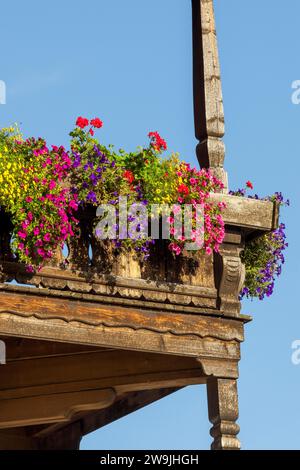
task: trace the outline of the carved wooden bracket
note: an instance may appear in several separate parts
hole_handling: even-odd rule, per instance
[[[239,294],[243,286],[245,278],[245,267],[242,262],[240,256],[243,246],[241,236],[238,232],[234,233],[233,231],[227,233],[225,243],[221,245],[220,253],[215,256],[215,270],[218,287],[219,306],[220,310],[228,315],[237,316],[239,315],[241,307],[239,299]]]
[[[192,0],[193,24],[193,65],[194,87],[194,107],[195,133],[196,137],[200,142],[197,146],[197,156],[201,167],[210,168],[217,178],[222,180],[225,187],[223,192],[227,192],[228,183],[227,178],[227,174],[223,168],[225,152],[225,148],[222,138],[224,135],[224,115],[217,41],[214,17],[213,0]]]

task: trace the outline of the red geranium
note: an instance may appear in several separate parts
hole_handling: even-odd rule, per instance
[[[164,150],[167,150],[167,144],[165,140],[161,138],[161,137],[158,132],[149,132],[148,136],[151,140],[151,142],[150,144],[155,151],[160,152]]]
[[[97,128],[101,128],[103,126],[103,122],[98,118],[95,118],[91,120],[90,123],[93,127]]]
[[[81,127],[79,128],[83,129],[89,125],[89,120],[85,118],[84,118],[81,116],[79,116],[76,121],[76,126]]]
[[[181,184],[178,188],[178,192],[183,194],[188,195],[189,193],[189,189],[185,184]]]
[[[246,184],[246,186],[252,190],[253,189],[253,185],[251,181],[247,181]]]
[[[134,175],[130,170],[126,170],[123,174],[123,177],[131,184],[134,180]]]

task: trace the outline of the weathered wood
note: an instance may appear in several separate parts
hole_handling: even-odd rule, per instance
[[[222,216],[226,225],[231,226],[235,226],[245,230],[255,230],[262,233],[278,228],[279,210],[278,204],[272,202],[236,196],[220,194],[210,194],[210,200],[215,203],[222,202],[226,203],[226,207],[222,213]]]
[[[36,297],[34,289],[28,289],[27,293],[19,296],[6,292],[0,293],[0,329],[3,335],[50,340],[107,347],[198,357],[202,354],[206,356],[225,357],[235,357],[239,348],[239,342],[243,340],[243,317],[233,320],[205,316],[172,314],[168,315],[164,313],[111,307],[104,307],[96,304],[53,298]]]
[[[224,135],[224,116],[218,52],[213,5],[213,0],[192,0],[193,22],[193,63],[194,85],[194,101],[195,133],[196,137],[200,142],[197,146],[197,156],[201,167],[209,168],[215,175],[222,180],[226,190],[228,185],[227,178],[227,174],[223,168],[225,152],[225,148],[222,138]]]
[[[79,392],[71,392],[57,393],[50,395],[26,397],[14,399],[0,400],[0,429],[7,428],[12,428],[20,426],[28,426],[55,422],[68,422],[76,413],[83,412],[87,412],[100,409],[111,405],[116,396],[113,390],[107,389],[105,390],[83,390]]]
[[[131,351],[96,351],[70,355],[39,358],[34,357],[22,361],[8,359],[7,365],[1,369],[0,401],[36,395],[48,395],[58,393],[81,391],[83,382],[86,389],[97,389],[112,388],[123,391],[134,390],[135,384],[139,390],[143,385],[151,387],[152,383],[160,381],[172,381],[186,377],[200,377],[201,373],[200,365],[196,359],[155,354],[143,354]],[[238,360],[238,356],[231,358]]]
[[[236,383],[240,354],[240,343],[244,337],[244,325],[250,318],[240,314],[239,293],[243,283],[244,269],[239,255],[247,241],[276,228],[278,224],[278,204],[223,194],[210,194],[211,203],[226,202],[224,216],[226,236],[218,254],[207,256],[200,253],[173,258],[163,241],[156,245],[148,264],[142,263],[131,253],[116,253],[111,244],[96,240],[93,231],[94,206],[79,212],[79,237],[68,244],[69,252],[63,260],[61,253],[39,272],[28,275],[24,266],[12,259],[10,247],[12,227],[9,217],[0,228],[0,333],[7,344],[8,358],[6,366],[1,367],[0,398],[0,427],[20,427],[0,432],[0,448],[78,449],[81,436],[162,396],[172,389],[188,385],[208,382],[208,400],[214,449],[239,449],[237,417],[238,413]],[[192,0],[193,34],[195,135],[198,140],[197,155],[201,167],[209,168],[224,184],[224,193],[227,193],[227,175],[224,169],[224,117],[218,53],[212,0]],[[8,285],[12,280],[38,288]]]
[[[219,378],[212,378],[208,380],[207,387],[209,418],[213,426],[210,432],[214,440],[211,446],[212,450],[238,450],[240,447],[240,443],[237,437],[236,437],[239,431],[239,427],[236,423],[238,416],[238,397],[236,380]]]
[[[44,438],[35,439],[31,439],[38,450],[79,450],[80,442],[82,438],[82,427],[80,421],[75,422],[71,424],[51,433],[51,434]]]
[[[37,450],[37,443],[32,437],[30,433],[27,428],[13,428],[11,429],[0,429],[0,451],[5,450]]]
[[[90,352],[95,352],[99,353],[105,351],[106,353],[111,350],[104,348],[84,346],[75,344],[49,341],[31,340],[20,338],[0,336],[0,340],[5,343],[7,354],[7,363],[14,361],[24,361],[25,359],[38,358],[42,358],[71,355],[82,354]]]
[[[127,393],[117,399],[114,404],[100,411],[86,414],[79,418],[76,422],[80,425],[81,435],[86,435],[117,420],[126,416],[131,413],[151,404],[179,390],[178,388],[168,388],[164,389],[139,391]],[[44,427],[33,434],[34,439],[43,440],[48,436],[52,436],[53,432],[56,434],[59,429],[63,431],[67,430],[66,426],[61,423],[56,423],[58,424]]]
[[[245,267],[241,261],[240,254],[243,248],[243,244],[238,242],[240,234],[232,229],[227,231],[227,241],[222,244],[219,253],[215,253],[215,277],[218,288],[219,302],[219,307],[221,311],[226,312],[230,311],[234,315],[239,316],[241,308],[241,304],[239,300],[239,295],[244,284],[245,276]]]

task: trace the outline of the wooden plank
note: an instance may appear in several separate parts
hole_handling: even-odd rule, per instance
[[[278,204],[269,201],[265,201],[223,194],[210,194],[210,200],[215,203],[221,202],[225,202],[227,207],[222,214],[226,225],[241,227],[245,229],[251,229],[263,232],[272,230],[278,227],[279,211]]]
[[[181,268],[176,270],[177,276],[172,282],[168,279],[158,281],[152,266],[149,275],[154,280],[146,279],[137,279],[123,278],[112,273],[105,275],[98,274],[94,271],[87,271],[86,275],[69,269],[62,269],[51,267],[44,267],[40,272],[33,275],[28,275],[25,270],[25,265],[9,262],[4,262],[3,271],[7,276],[11,277],[21,284],[26,284],[44,288],[43,294],[55,289],[58,296],[65,297],[75,297],[85,300],[93,300],[98,302],[140,307],[154,309],[164,309],[170,311],[183,310],[187,312],[197,313],[196,306],[203,314],[208,309],[212,312],[217,310],[216,306],[217,292],[214,285],[213,267],[211,261],[211,257],[201,254],[194,264],[197,268],[193,270],[194,274],[188,277],[180,275],[186,270],[186,265],[189,261],[183,262]],[[1,289],[8,289],[7,285],[2,284]],[[169,253],[164,253],[167,257]]]
[[[171,333],[158,333],[147,330],[136,330],[120,327],[94,327],[78,324],[61,322],[53,320],[46,320],[42,321],[34,318],[24,318],[13,315],[9,315],[2,314],[0,320],[0,325],[1,331],[7,335],[37,339],[44,339],[65,342],[123,349],[146,352],[157,352],[163,354],[170,354],[194,357],[205,356],[210,354],[219,357],[223,355],[226,357],[230,354],[237,355],[239,351],[239,343],[234,340],[230,341],[215,340],[191,335],[178,336]]]
[[[234,340],[243,341],[243,317],[232,320],[198,315],[182,315],[175,313],[168,314],[165,312],[161,314],[155,311],[148,311],[98,304],[94,302],[85,302],[74,300],[56,298],[54,292],[52,297],[38,296],[35,289],[28,289],[17,295],[17,289],[14,293],[6,292],[0,292],[0,333],[5,334],[3,329],[7,319],[19,320],[23,318],[29,319],[48,320],[57,326],[63,323],[75,324],[82,327],[99,327],[100,330],[104,328],[128,328],[135,331],[144,330],[154,333],[165,333],[178,336],[194,336],[203,338],[212,336],[227,341]],[[30,327],[26,336],[30,335]],[[22,333],[17,336],[23,337]]]
[[[113,422],[126,416],[131,413],[151,404],[179,390],[179,388],[165,388],[167,389],[150,390],[131,392],[117,398],[115,402],[110,406],[100,411],[95,411],[91,413],[85,413],[76,417],[73,422],[74,424],[78,423],[80,427],[82,436],[90,433]],[[58,423],[47,426],[32,428],[31,436],[38,440],[43,439],[49,439],[60,430],[62,431],[71,426],[61,423]]]
[[[94,390],[66,393],[58,393],[51,395],[29,397],[0,401],[0,429],[35,425],[48,423],[67,422],[78,412],[97,410],[110,405],[115,399],[115,391],[109,390]]]
[[[147,384],[151,387],[151,382],[164,380],[168,381],[168,373],[172,381],[173,379],[201,375],[201,367],[195,358],[188,358],[155,354],[147,354],[128,351],[117,351],[103,351],[87,353],[83,355],[46,357],[42,358],[32,358],[25,361],[8,361],[5,367],[0,369],[0,400],[4,400],[34,395],[80,391],[84,385],[85,389],[92,388],[115,388],[120,387],[123,391],[125,386],[139,384]]]
[[[0,336],[0,340],[4,342],[6,346],[7,358],[7,362],[19,360],[23,361],[30,358],[36,358],[60,356],[70,355],[83,354],[93,351],[109,351],[104,348],[84,346],[75,344],[63,343],[47,341],[33,340],[27,340],[29,339]]]
[[[81,420],[82,424],[82,434],[85,435],[90,433],[115,421],[125,416],[159,400],[174,393],[180,389],[178,388],[165,388],[167,389],[149,390],[129,393],[122,397],[109,407],[104,409],[99,412],[88,414]]]

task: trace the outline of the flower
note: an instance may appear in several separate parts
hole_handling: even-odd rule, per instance
[[[131,184],[134,180],[135,178],[133,173],[131,171],[127,170],[125,172],[124,170],[123,177]]]
[[[205,215],[205,236],[204,245],[198,247],[209,253],[217,251],[224,238],[224,224],[221,214],[223,206],[208,203],[209,193],[218,191],[222,184],[207,170],[197,170],[174,155],[161,160],[159,153],[167,149],[167,145],[158,132],[149,132],[150,143],[148,147],[129,153],[124,151],[116,152],[112,146],[106,147],[90,137],[94,135],[94,129],[102,127],[103,123],[99,118],[89,120],[79,115],[76,121],[76,127],[71,133],[71,150],[67,151],[63,146],[48,146],[44,140],[32,138],[21,141],[11,147],[0,143],[0,205],[12,215],[15,226],[13,234],[13,249],[19,260],[29,266],[39,268],[67,241],[78,234],[81,228],[75,216],[76,211],[86,205],[109,204],[117,207],[119,196],[126,196],[129,204],[139,203],[150,214],[152,204],[177,204],[170,221],[169,249],[178,257],[184,249],[188,234],[179,231],[176,222],[181,211],[181,204],[188,204],[195,209],[198,204],[202,204]],[[119,239],[114,240],[114,247],[132,246],[145,261],[150,255],[150,249],[155,240],[144,239],[140,236],[132,240],[122,240],[120,232]],[[197,218],[196,213],[192,220],[192,234],[191,239],[195,238]],[[138,231],[141,235],[145,228],[140,223]],[[116,222],[116,229],[121,230]]]
[[[253,185],[251,181],[247,181],[246,184],[247,188],[253,189]]]
[[[90,201],[94,203],[97,203],[97,197],[94,191],[90,191],[87,196],[87,201]]]
[[[83,129],[89,125],[89,120],[85,118],[84,118],[81,116],[79,116],[76,121],[76,126],[81,127],[79,128]]]
[[[181,184],[178,188],[178,192],[181,193],[185,194],[185,195],[189,194],[189,189],[185,184]]]
[[[27,235],[27,233],[25,232],[19,231],[18,233],[18,237],[22,239],[26,239]]]
[[[149,137],[151,142],[150,143],[151,146],[155,151],[160,152],[164,150],[167,150],[167,144],[165,140],[161,138],[161,137],[158,132],[149,132],[148,137]]]
[[[103,127],[103,123],[99,118],[95,118],[91,120],[90,123],[93,127],[98,128],[99,128]]]
[[[261,300],[272,295],[274,288],[276,277],[280,276],[285,259],[283,252],[289,246],[286,242],[285,225],[281,223],[278,228],[269,233],[249,242],[241,254],[242,261],[245,265],[246,271],[246,276],[244,286],[240,293],[240,300],[244,297],[253,299],[257,297]],[[248,198],[265,200],[275,202],[280,205],[289,205],[289,200],[285,201],[282,194],[277,191],[274,195],[263,198],[259,198],[257,194],[253,196],[248,196]],[[246,189],[238,189],[240,190],[230,192],[230,194],[241,197],[246,197]],[[245,184],[251,189],[254,187],[250,181]]]
[[[46,233],[43,238],[44,241],[49,242],[51,241],[51,234],[50,233]]]

